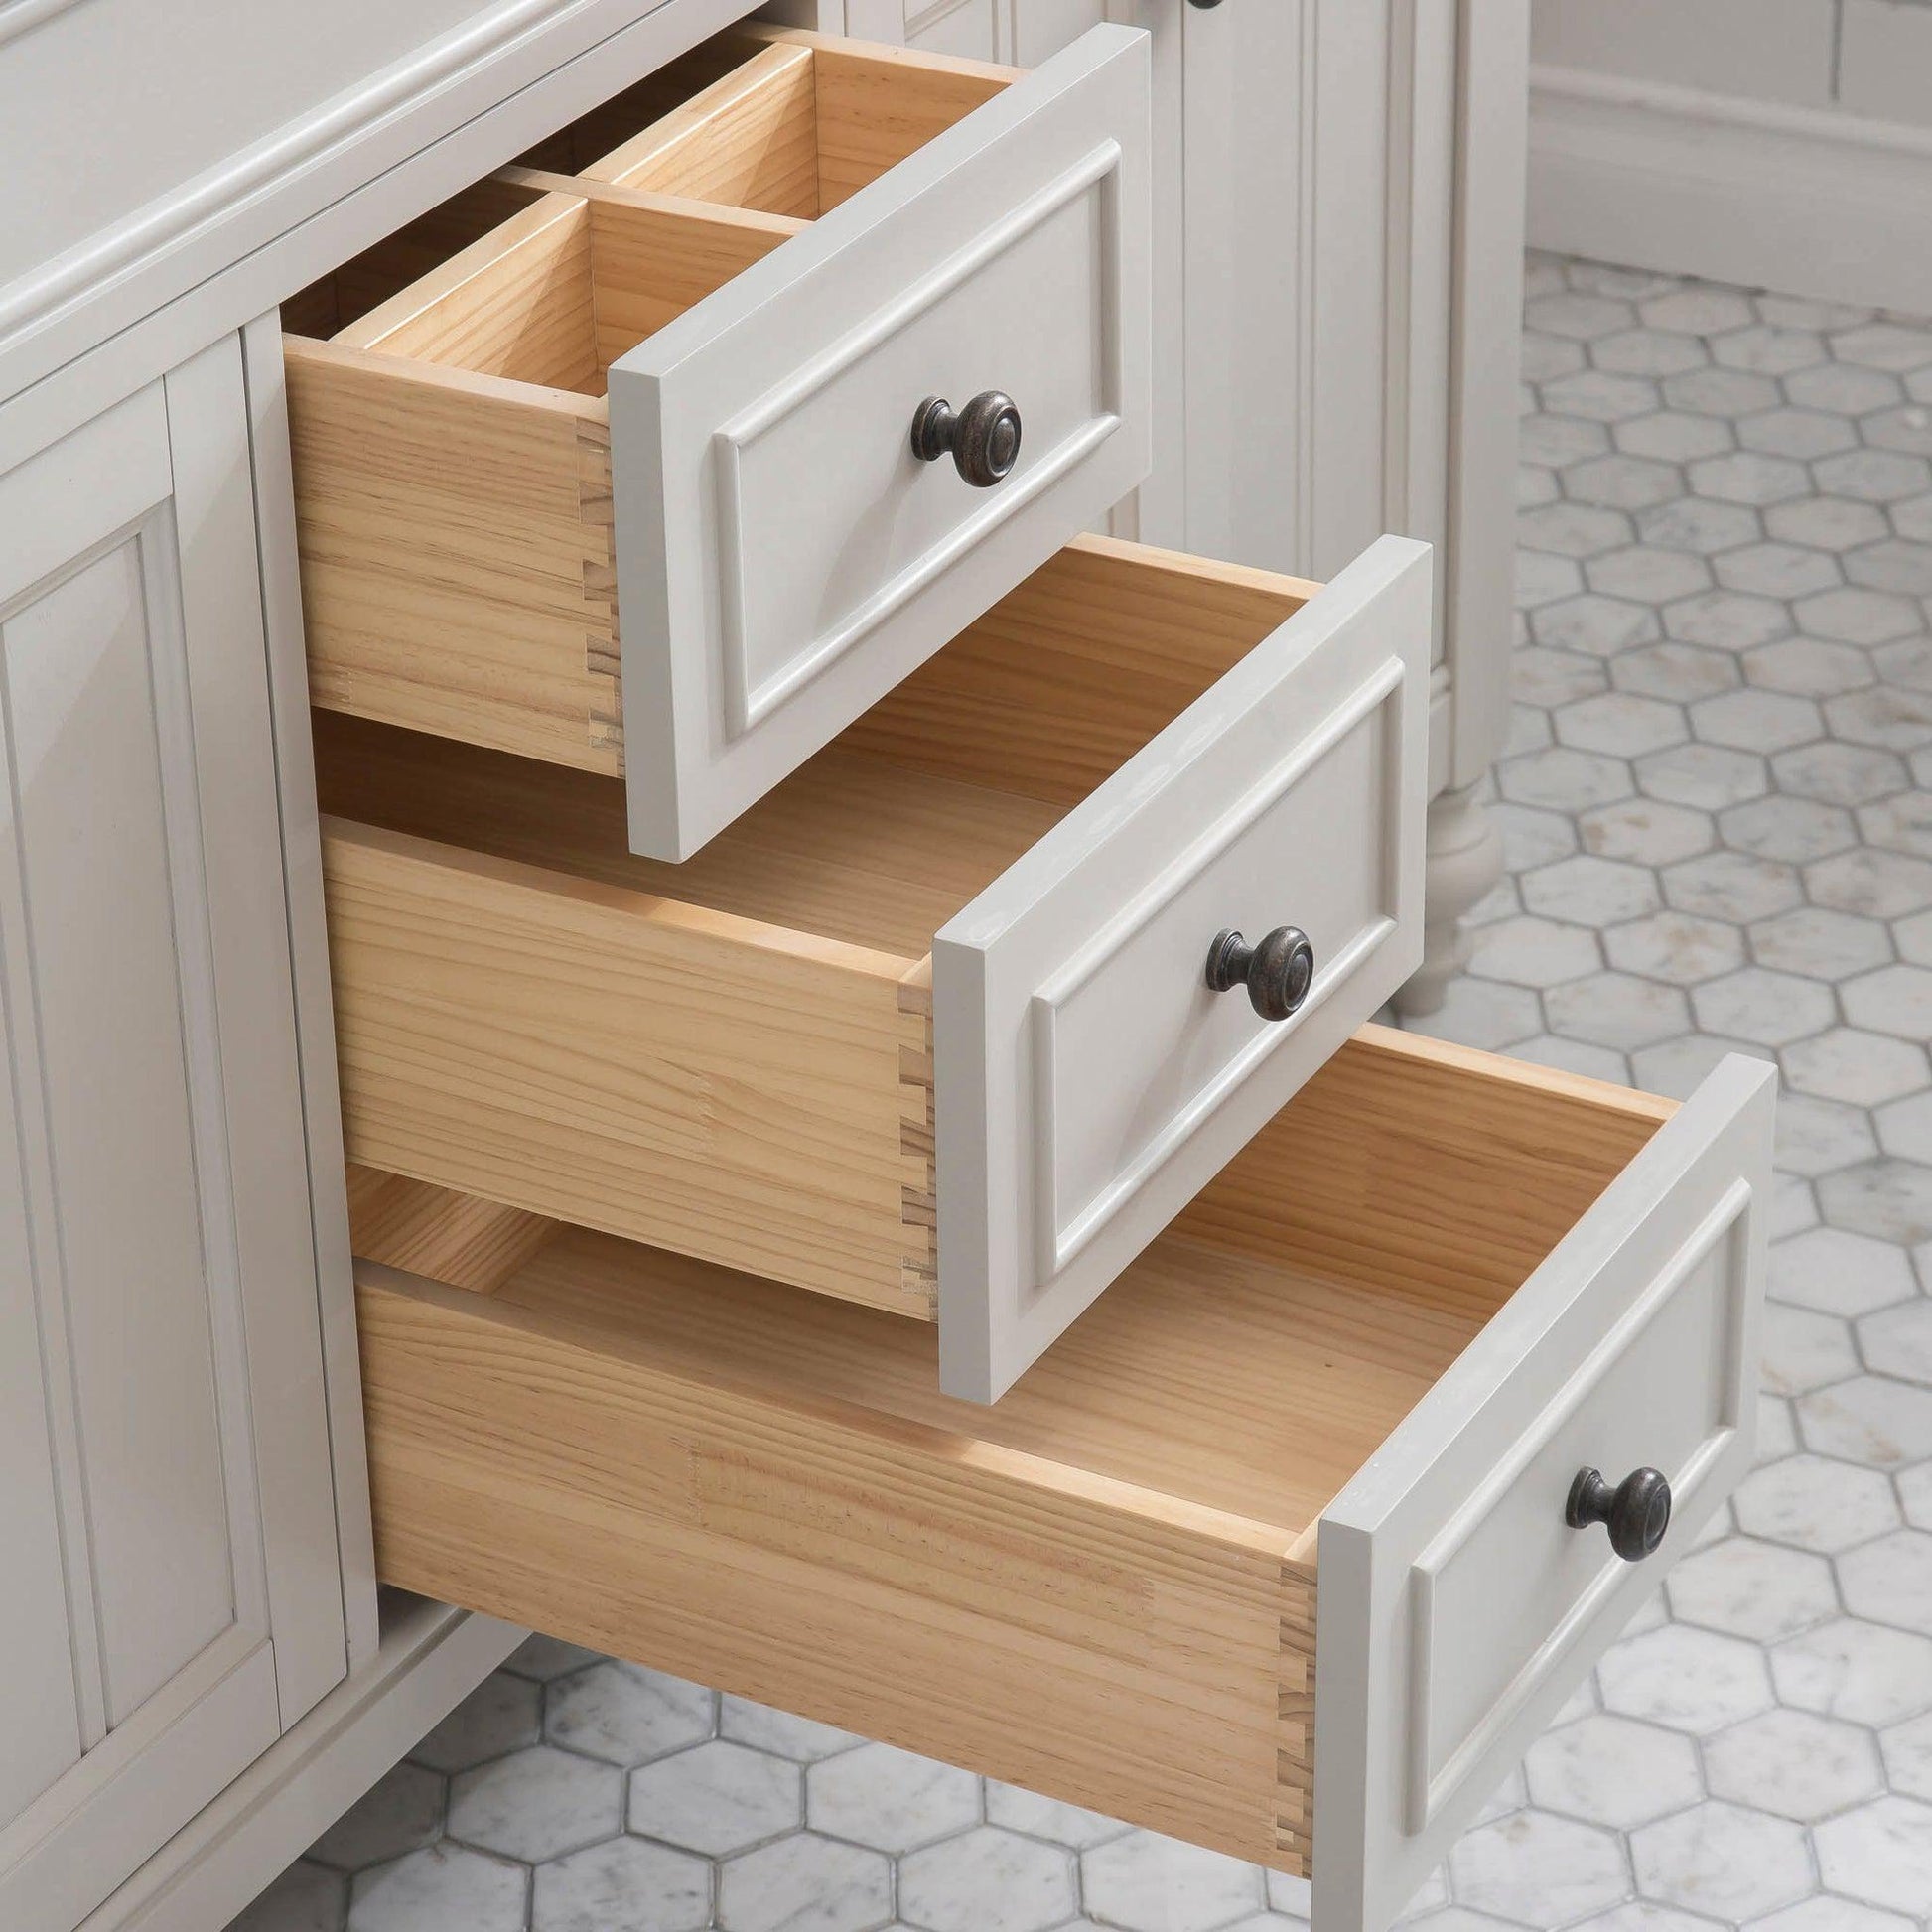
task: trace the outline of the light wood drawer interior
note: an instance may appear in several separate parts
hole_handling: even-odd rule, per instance
[[[1708,1097],[1687,1108],[1371,1028],[1349,1042],[994,1409],[937,1394],[932,1331],[865,1309],[527,1216],[504,1215],[382,1175],[356,1175],[360,1288],[379,1571],[389,1581],[787,1708],[1293,1872],[1328,1861],[1331,1884],[1369,1896],[1349,1863],[1373,1838],[1348,1777],[1388,1685],[1348,1667],[1315,1710],[1317,1643],[1361,1644],[1352,1566],[1326,1581],[1322,1518],[1374,1463],[1401,1467],[1418,1431],[1463,1427],[1494,1402],[1458,1399],[1474,1369],[1500,1353],[1536,1367],[1527,1296],[1586,1293],[1578,1255],[1643,1193],[1663,1213],[1714,1148]],[[1314,1806],[1316,1737],[1336,1758],[1329,1836]],[[1468,1352],[1427,1423],[1409,1415]],[[1483,1483],[1467,1465],[1455,1469],[1457,1506]],[[1595,1653],[1585,1648],[1556,1668],[1573,1679]],[[1621,1567],[1562,1527],[1589,1562]],[[1629,1613],[1617,1597],[1599,1645]]]
[[[937,932],[1318,591],[1298,581],[1094,539],[1068,549],[694,857],[673,866],[628,851],[621,787],[609,779],[318,711],[317,750],[345,1124],[352,1160],[928,1320],[936,1311],[932,945]],[[1317,947],[1339,949],[1347,936],[1308,914]]]
[[[292,300],[285,312],[289,405],[312,698],[330,709],[627,779],[632,847],[682,859],[1063,542],[1131,489],[1147,469],[1143,48],[1119,33],[1040,74],[750,27],[701,49],[533,150],[529,159],[471,189]],[[1002,378],[1020,392],[1028,426],[1010,476],[986,491],[910,455],[909,423],[924,394],[951,392],[957,404]],[[898,167],[950,129],[961,141],[920,175]],[[757,288],[730,286],[796,238]],[[1015,275],[1036,290],[1034,315],[1017,315]]]

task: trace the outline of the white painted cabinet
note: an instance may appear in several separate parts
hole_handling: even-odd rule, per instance
[[[1023,66],[1036,64],[1102,19],[1146,29],[1152,38],[1156,287],[1152,476],[1111,520],[1115,533],[1205,555],[1327,579],[1387,529],[1433,542],[1439,554],[1424,964],[1400,997],[1406,1012],[1433,1010],[1464,952],[1456,921],[1500,876],[1501,846],[1479,803],[1479,788],[1503,742],[1512,626],[1517,316],[1520,306],[1529,15],[1527,0],[1235,0],[1209,7],[1160,0],[802,0],[818,26]]]
[[[346,1645],[284,888],[242,338],[232,335],[0,477],[0,998],[10,1105],[0,1106],[0,1923],[13,1932],[66,1932],[345,1674]]]

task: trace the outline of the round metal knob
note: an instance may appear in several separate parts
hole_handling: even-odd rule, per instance
[[[1566,1523],[1575,1529],[1600,1522],[1606,1526],[1612,1548],[1624,1561],[1637,1562],[1656,1551],[1668,1528],[1672,1506],[1671,1489],[1665,1476],[1653,1467],[1638,1468],[1613,1487],[1596,1468],[1587,1467],[1577,1473],[1566,1504]]]
[[[916,458],[929,463],[950,451],[960,478],[976,487],[989,487],[1006,479],[1016,464],[1022,441],[1022,418],[1013,400],[999,390],[978,393],[957,413],[943,397],[927,397],[915,411],[911,431],[911,447]]]
[[[1287,1020],[1305,1003],[1314,975],[1314,954],[1310,938],[1296,926],[1281,926],[1269,932],[1258,945],[1250,947],[1239,930],[1225,929],[1213,940],[1207,959],[1206,984],[1218,993],[1245,983],[1254,1011],[1267,1021]]]
[[[1205,10],[1221,5],[1221,0],[1190,0],[1190,4],[1198,9]]]

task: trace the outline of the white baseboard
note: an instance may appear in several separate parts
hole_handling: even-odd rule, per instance
[[[1932,129],[1870,121],[1837,111],[1794,107],[1574,69],[1540,67],[1532,69],[1528,231],[1531,245],[1605,261],[1932,316]]]
[[[226,1790],[88,1916],[77,1932],[210,1932],[224,1926],[509,1654],[527,1633],[501,1622],[395,1592],[384,1596],[380,1647],[374,1659],[332,1692]]]

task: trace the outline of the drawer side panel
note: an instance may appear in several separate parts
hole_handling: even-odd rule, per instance
[[[1279,1864],[1282,1642],[1308,1642],[1309,1581],[1285,1588],[1281,1533],[978,1441],[834,1402],[753,1392],[656,1364],[598,1330],[365,1268],[360,1316],[380,1575],[386,1582],[496,1614],[1246,1858]]]
[[[336,820],[324,842],[345,1133],[353,1162],[907,1314],[931,1318],[926,1229],[905,1226],[905,1115],[923,1104],[907,1093],[902,1051],[921,1020],[901,1013],[896,961],[829,946],[816,953],[757,942],[745,921]]]
[[[318,705],[610,775],[622,774],[609,423],[602,403],[553,391],[514,392],[516,385],[348,347],[288,338],[285,346],[299,548],[312,699]]]

